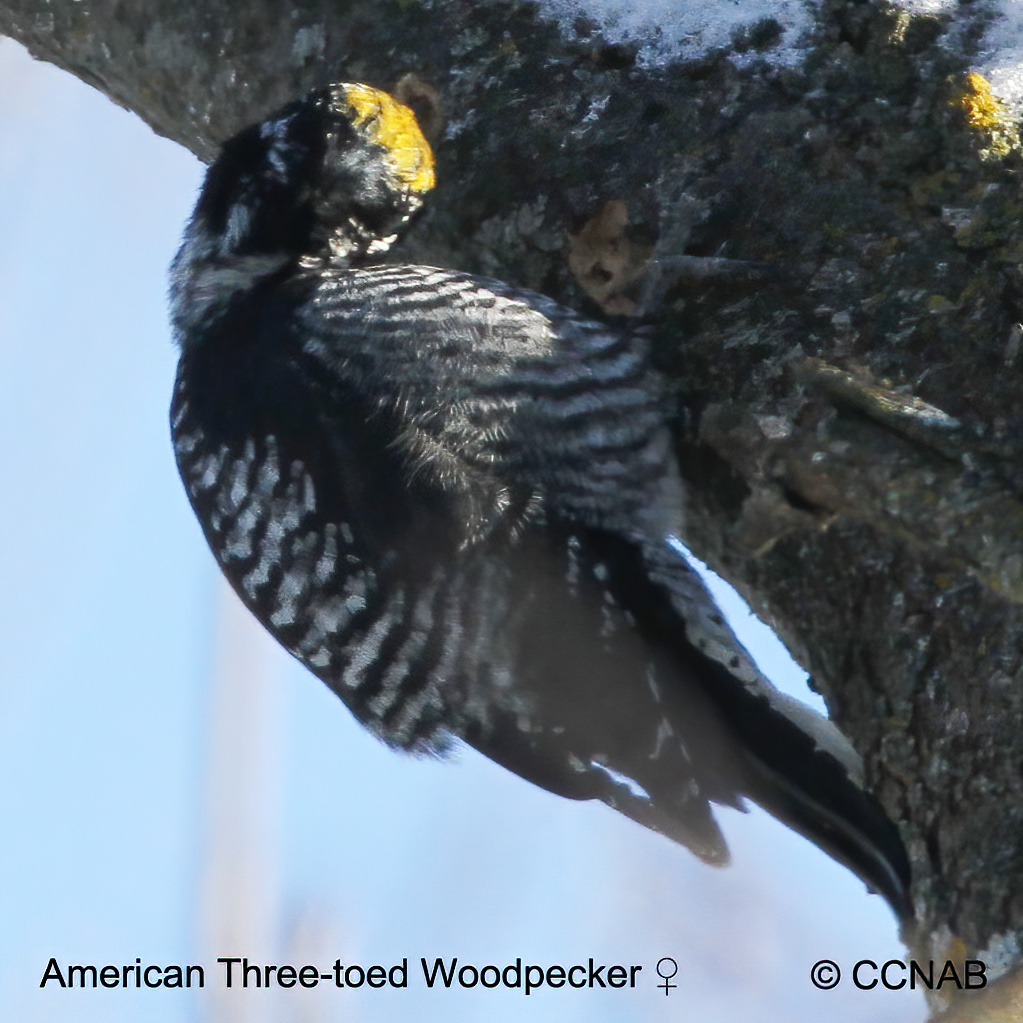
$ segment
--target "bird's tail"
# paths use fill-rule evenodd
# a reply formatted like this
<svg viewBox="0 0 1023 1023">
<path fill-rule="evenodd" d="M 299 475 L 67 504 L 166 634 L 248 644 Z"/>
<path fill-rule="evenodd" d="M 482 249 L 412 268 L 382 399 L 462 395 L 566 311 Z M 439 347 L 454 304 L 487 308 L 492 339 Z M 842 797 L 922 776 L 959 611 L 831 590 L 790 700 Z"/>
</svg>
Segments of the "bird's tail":
<svg viewBox="0 0 1023 1023">
<path fill-rule="evenodd" d="M 746 771 L 743 781 L 743 793 L 783 823 L 811 840 L 830 856 L 856 873 L 870 889 L 882 895 L 901 920 L 913 915 L 909 894 L 910 871 L 908 859 L 897 829 L 875 798 L 863 788 L 857 774 L 848 770 L 847 758 L 839 759 L 820 739 L 821 728 L 810 734 L 778 708 L 733 679 L 721 681 L 711 698 L 738 739 Z M 818 724 L 831 724 L 820 717 Z"/>
<path fill-rule="evenodd" d="M 685 638 L 678 635 L 676 624 L 673 640 L 685 659 L 704 658 L 704 664 L 689 674 L 701 684 L 707 698 L 736 742 L 743 794 L 857 874 L 869 888 L 883 896 L 901 920 L 912 916 L 909 861 L 897 829 L 875 798 L 863 788 L 861 760 L 841 732 L 829 721 L 769 684 L 724 620 L 701 579 L 687 563 L 680 542 L 670 537 L 668 543 L 647 547 L 643 553 L 652 579 L 667 590 L 673 609 L 685 624 Z"/>
</svg>

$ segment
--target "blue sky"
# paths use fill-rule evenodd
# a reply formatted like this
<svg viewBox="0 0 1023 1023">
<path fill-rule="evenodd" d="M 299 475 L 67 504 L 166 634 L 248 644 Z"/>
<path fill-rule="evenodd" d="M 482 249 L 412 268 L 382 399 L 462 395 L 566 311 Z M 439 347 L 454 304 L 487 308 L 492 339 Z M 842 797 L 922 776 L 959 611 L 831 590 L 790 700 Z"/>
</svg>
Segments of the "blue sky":
<svg viewBox="0 0 1023 1023">
<path fill-rule="evenodd" d="M 172 1023 L 213 1017 L 209 1001 L 186 992 L 39 989 L 45 964 L 204 963 L 212 986 L 216 955 L 268 955 L 273 962 L 374 963 L 452 955 L 477 963 L 602 961 L 641 964 L 650 982 L 631 992 L 542 991 L 529 996 L 529 1016 L 540 1021 L 802 1021 L 917 1023 L 926 1013 L 917 995 L 812 989 L 808 969 L 819 958 L 882 960 L 902 954 L 888 909 L 847 872 L 761 813 L 721 813 L 735 864 L 720 872 L 602 807 L 561 801 L 467 752 L 448 764 L 397 757 L 363 732 L 325 688 L 232 614 L 176 476 L 165 421 L 175 362 L 166 321 L 166 270 L 202 176 L 198 161 L 80 82 L 0 40 L 0 537 L 5 575 L 0 607 L 0 1019 Z M 251 928 L 230 948 L 208 949 L 201 922 L 209 905 L 211 772 L 235 755 L 210 748 L 213 668 L 225 646 L 251 660 L 254 697 L 233 696 L 241 736 L 260 735 L 241 755 L 255 758 L 232 784 L 230 804 L 252 829 L 231 870 L 258 872 Z M 417 979 L 406 991 L 258 992 L 248 999 L 247 1019 L 374 1020 L 521 1019 L 522 993 L 425 991 Z M 668 954 L 678 959 L 683 990 L 668 998 L 653 987 L 653 965 Z"/>
</svg>

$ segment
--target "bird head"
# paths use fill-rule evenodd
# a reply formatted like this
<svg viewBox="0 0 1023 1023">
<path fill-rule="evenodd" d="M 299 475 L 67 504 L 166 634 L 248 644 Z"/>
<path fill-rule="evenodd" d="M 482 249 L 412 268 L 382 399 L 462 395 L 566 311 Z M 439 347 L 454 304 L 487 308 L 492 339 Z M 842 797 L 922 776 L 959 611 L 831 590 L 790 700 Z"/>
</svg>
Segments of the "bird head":
<svg viewBox="0 0 1023 1023">
<path fill-rule="evenodd" d="M 214 247 L 201 255 L 216 258 L 283 255 L 350 261 L 387 249 L 434 185 L 433 154 L 410 109 L 383 92 L 362 84 L 337 83 L 316 91 L 230 138 L 209 170 L 191 225 L 194 241 Z"/>
</svg>

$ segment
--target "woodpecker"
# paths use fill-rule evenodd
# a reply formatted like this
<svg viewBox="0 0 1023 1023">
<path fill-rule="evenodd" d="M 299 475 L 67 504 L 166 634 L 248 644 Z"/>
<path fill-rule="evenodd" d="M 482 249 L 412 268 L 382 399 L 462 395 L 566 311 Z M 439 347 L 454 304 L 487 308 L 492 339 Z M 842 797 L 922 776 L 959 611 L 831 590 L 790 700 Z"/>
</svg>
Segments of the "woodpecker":
<svg viewBox="0 0 1023 1023">
<path fill-rule="evenodd" d="M 835 726 L 772 688 L 729 629 L 682 547 L 685 495 L 667 423 L 671 404 L 642 337 L 587 320 L 539 294 L 454 270 L 381 262 L 434 183 L 433 155 L 409 108 L 367 85 L 341 83 L 313 92 L 229 139 L 209 170 L 171 271 L 172 322 L 180 357 L 171 410 L 173 447 L 185 489 L 220 568 L 247 607 L 281 644 L 338 695 L 362 724 L 393 748 L 433 755 L 463 742 L 540 787 L 570 798 L 599 800 L 719 865 L 729 857 L 711 804 L 742 808 L 749 797 L 849 867 L 907 918 L 909 869 L 897 830 L 857 780 L 857 757 Z"/>
</svg>

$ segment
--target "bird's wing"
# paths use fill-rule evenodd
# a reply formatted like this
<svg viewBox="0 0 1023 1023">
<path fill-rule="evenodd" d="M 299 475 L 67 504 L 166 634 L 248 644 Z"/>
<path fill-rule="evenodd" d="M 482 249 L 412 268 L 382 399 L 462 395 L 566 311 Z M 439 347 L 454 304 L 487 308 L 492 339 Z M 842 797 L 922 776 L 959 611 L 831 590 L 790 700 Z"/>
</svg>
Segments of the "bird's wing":
<svg viewBox="0 0 1023 1023">
<path fill-rule="evenodd" d="M 303 304 L 306 351 L 363 395 L 376 395 L 382 412 L 399 411 L 410 473 L 464 494 L 463 512 L 476 523 L 466 536 L 471 543 L 489 538 L 493 526 L 521 512 L 523 520 L 512 589 L 522 606 L 523 649 L 511 659 L 522 665 L 534 660 L 537 739 L 517 725 L 491 735 L 479 748 L 518 773 L 563 795 L 594 796 L 716 862 L 727 856 L 707 801 L 738 805 L 745 794 L 847 864 L 898 907 L 905 898 L 905 871 L 899 839 L 877 804 L 859 788 L 857 756 L 830 722 L 774 690 L 736 639 L 701 580 L 686 562 L 677 539 L 684 499 L 666 421 L 663 381 L 651 369 L 641 340 L 586 321 L 544 297 L 469 275 L 434 268 L 398 266 L 320 274 L 313 302 Z M 586 600 L 565 583 L 572 559 L 597 574 Z M 622 638 L 599 638 L 607 620 L 606 603 L 614 606 Z M 557 602 L 582 609 L 566 630 Z M 527 509 L 532 494 L 543 512 L 531 529 Z M 549 660 L 551 649 L 563 652 L 560 668 Z M 554 677 L 557 695 L 543 690 Z M 604 709 L 587 717 L 588 703 Z M 574 556 L 561 549 L 572 539 Z"/>
<path fill-rule="evenodd" d="M 541 493 L 548 506 L 566 518 L 631 532 L 657 534 L 679 527 L 682 498 L 667 428 L 663 380 L 650 368 L 644 340 L 586 320 L 539 294 L 515 289 L 489 279 L 429 267 L 385 266 L 319 275 L 313 300 L 302 305 L 305 349 L 361 394 L 376 395 L 383 411 L 395 406 L 406 424 L 400 441 L 408 451 L 410 472 L 432 475 L 439 484 L 479 486 L 481 500 L 508 501 L 508 492 Z"/>
</svg>

